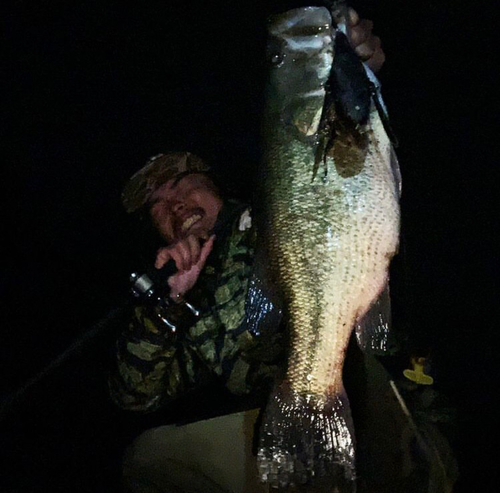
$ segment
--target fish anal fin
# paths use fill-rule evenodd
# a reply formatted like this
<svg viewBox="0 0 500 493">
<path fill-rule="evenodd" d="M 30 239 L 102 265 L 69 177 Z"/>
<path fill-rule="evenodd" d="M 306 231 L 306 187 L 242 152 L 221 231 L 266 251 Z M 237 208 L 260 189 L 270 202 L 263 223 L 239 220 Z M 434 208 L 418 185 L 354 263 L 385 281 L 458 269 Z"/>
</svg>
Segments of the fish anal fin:
<svg viewBox="0 0 500 493">
<path fill-rule="evenodd" d="M 257 457 L 260 479 L 273 488 L 285 488 L 294 486 L 327 484 L 332 488 L 324 491 L 335 491 L 334 487 L 341 487 L 342 492 L 355 492 L 355 453 L 354 432 L 349 401 L 344 390 L 320 395 L 297 393 L 285 379 L 273 392 L 264 411 L 259 437 L 259 444 Z"/>
<path fill-rule="evenodd" d="M 362 318 L 357 321 L 355 327 L 355 331 L 358 344 L 362 350 L 371 354 L 380 355 L 386 355 L 395 353 L 399 349 L 396 338 L 391 329 L 392 325 L 391 304 L 389 286 L 387 282 L 379 296 Z"/>
<path fill-rule="evenodd" d="M 402 192 L 402 180 L 400 168 L 398 159 L 393 145 L 391 145 L 390 154 L 390 158 L 391 168 L 393 173 L 395 185 L 395 190 L 398 198 L 401 198 Z"/>
</svg>

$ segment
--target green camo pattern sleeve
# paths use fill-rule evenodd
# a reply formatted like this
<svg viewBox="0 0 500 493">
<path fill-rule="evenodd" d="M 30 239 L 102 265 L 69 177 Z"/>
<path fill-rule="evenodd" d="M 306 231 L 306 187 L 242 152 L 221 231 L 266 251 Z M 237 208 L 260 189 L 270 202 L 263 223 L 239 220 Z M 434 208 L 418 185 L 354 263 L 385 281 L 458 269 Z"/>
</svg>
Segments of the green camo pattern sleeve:
<svg viewBox="0 0 500 493">
<path fill-rule="evenodd" d="M 173 399 L 199 386 L 215 380 L 222 381 L 230 391 L 236 394 L 246 394 L 273 375 L 277 367 L 275 362 L 282 352 L 278 334 L 273 340 L 257 341 L 245 328 L 245 304 L 248 282 L 252 267 L 255 240 L 253 229 L 249 227 L 249 213 L 247 209 L 233 225 L 231 233 L 214 250 L 189 298 L 202 312 L 201 317 L 193 324 L 173 336 L 166 331 L 152 307 L 137 307 L 127 330 L 122 333 L 117 342 L 117 357 L 116 368 L 109 380 L 111 397 L 117 405 L 125 409 L 144 412 L 153 411 L 164 406 Z"/>
</svg>

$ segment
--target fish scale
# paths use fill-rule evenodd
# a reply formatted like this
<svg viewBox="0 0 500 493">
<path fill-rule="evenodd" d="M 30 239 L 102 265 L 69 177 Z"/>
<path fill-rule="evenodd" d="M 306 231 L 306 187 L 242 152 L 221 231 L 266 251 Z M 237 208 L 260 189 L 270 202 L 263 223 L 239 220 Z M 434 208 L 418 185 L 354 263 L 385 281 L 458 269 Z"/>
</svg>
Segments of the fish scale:
<svg viewBox="0 0 500 493">
<path fill-rule="evenodd" d="M 264 149 L 259 181 L 260 185 L 257 214 L 260 245 L 257 257 L 266 259 L 266 275 L 273 286 L 270 293 L 279 293 L 278 305 L 282 307 L 290 335 L 289 361 L 285 377 L 274 389 L 264 413 L 259 445 L 258 460 L 261 478 L 275 487 L 306 483 L 326 475 L 342 491 L 355 491 L 355 445 L 350 406 L 342 380 L 342 370 L 347 346 L 354 326 L 371 307 L 387 284 L 389 262 L 397 249 L 399 233 L 399 199 L 391 158 L 391 144 L 374 104 L 370 107 L 368 120 L 362 125 L 338 127 L 352 133 L 357 138 L 333 141 L 333 156 L 327 153 L 317 171 L 317 154 L 321 130 L 317 115 L 323 114 L 327 84 L 335 55 L 334 50 L 336 33 L 328 10 L 319 6 L 291 10 L 270 22 L 271 67 L 264 121 Z M 350 149 L 351 142 L 367 148 Z"/>
<path fill-rule="evenodd" d="M 399 214 L 390 164 L 390 144 L 377 113 L 372 111 L 370 136 L 373 149 L 366 159 L 362 172 L 351 178 L 342 178 L 337 174 L 332 158 L 327 158 L 328 180 L 320 185 L 311 185 L 313 149 L 308 149 L 309 156 L 305 155 L 303 147 L 294 140 L 290 144 L 292 152 L 297 144 L 302 149 L 296 154 L 303 157 L 300 166 L 296 165 L 290 179 L 265 189 L 266 201 L 277 204 L 267 214 L 268 228 L 274 232 L 268 243 L 269 259 L 279 258 L 284 260 L 271 268 L 277 269 L 289 316 L 288 325 L 292 335 L 292 343 L 314 348 L 314 356 L 301 357 L 305 352 L 299 349 L 292 354 L 287 375 L 294 388 L 302 390 L 312 388 L 317 392 L 323 391 L 338 380 L 348 339 L 354 322 L 367 309 L 386 283 L 389 259 L 397 248 Z M 273 177 L 288 173 L 289 159 L 271 155 L 265 159 L 274 165 L 266 177 L 264 183 L 275 183 Z M 319 324 L 311 321 L 311 297 L 321 306 Z M 332 347 L 340 344 L 343 348 L 336 359 L 327 357 Z M 278 139 L 276 145 L 279 150 L 285 139 Z M 318 384 L 312 387 L 308 375 Z M 291 241 L 291 234 L 302 241 Z M 320 237 L 310 233 L 320 231 Z"/>
</svg>

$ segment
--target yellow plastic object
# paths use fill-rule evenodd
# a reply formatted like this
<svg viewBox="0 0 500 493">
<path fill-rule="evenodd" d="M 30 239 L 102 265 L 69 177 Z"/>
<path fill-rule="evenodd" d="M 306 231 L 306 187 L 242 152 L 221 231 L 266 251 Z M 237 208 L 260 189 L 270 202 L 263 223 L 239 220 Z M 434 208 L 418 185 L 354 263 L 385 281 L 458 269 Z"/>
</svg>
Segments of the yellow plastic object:
<svg viewBox="0 0 500 493">
<path fill-rule="evenodd" d="M 425 385 L 432 385 L 434 381 L 432 377 L 424 373 L 425 357 L 412 357 L 411 362 L 413 369 L 406 369 L 402 372 L 406 378 L 418 384 Z"/>
</svg>

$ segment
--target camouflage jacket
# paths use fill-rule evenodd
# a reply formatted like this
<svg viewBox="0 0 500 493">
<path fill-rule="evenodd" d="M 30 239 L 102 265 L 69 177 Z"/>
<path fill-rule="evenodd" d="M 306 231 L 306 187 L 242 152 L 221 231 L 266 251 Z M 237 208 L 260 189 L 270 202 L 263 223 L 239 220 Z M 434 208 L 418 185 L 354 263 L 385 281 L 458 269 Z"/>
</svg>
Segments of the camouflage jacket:
<svg viewBox="0 0 500 493">
<path fill-rule="evenodd" d="M 215 381 L 222 381 L 233 394 L 245 394 L 266 384 L 279 367 L 283 357 L 282 333 L 278 330 L 266 335 L 254 336 L 247 328 L 245 322 L 245 302 L 248 283 L 253 261 L 255 233 L 250 224 L 249 209 L 237 214 L 224 238 L 218 238 L 195 287 L 189 293 L 189 299 L 201 312 L 201 317 L 182 327 L 173 336 L 159 319 L 155 307 L 141 306 L 136 307 L 128 328 L 118 337 L 116 367 L 109 379 L 110 393 L 114 402 L 123 409 L 138 411 L 155 411 L 174 399 L 199 386 Z"/>
</svg>

